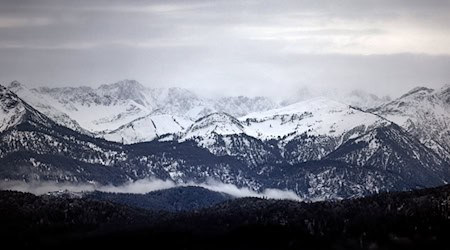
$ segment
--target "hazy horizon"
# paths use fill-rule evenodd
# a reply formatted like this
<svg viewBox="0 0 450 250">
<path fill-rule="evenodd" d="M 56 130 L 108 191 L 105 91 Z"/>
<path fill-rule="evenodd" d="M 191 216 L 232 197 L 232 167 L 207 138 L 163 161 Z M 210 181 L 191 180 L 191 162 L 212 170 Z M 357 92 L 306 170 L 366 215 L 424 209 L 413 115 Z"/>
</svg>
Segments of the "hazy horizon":
<svg viewBox="0 0 450 250">
<path fill-rule="evenodd" d="M 63 84 L 55 86 L 53 85 L 35 85 L 15 80 L 1 83 L 0 84 L 6 86 L 16 81 L 30 89 L 43 87 L 56 88 L 60 88 L 71 87 L 75 88 L 80 87 L 89 87 L 95 90 L 96 89 L 103 85 L 109 85 L 128 80 L 136 81 L 147 88 L 179 88 L 188 90 L 202 98 L 209 98 L 234 97 L 242 96 L 247 97 L 267 97 L 278 103 L 284 103 L 283 105 L 319 97 L 327 97 L 338 101 L 342 101 L 342 99 L 355 93 L 355 94 L 362 93 L 373 95 L 381 99 L 388 101 L 398 98 L 412 90 L 419 87 L 428 87 L 437 90 L 449 86 L 449 84 L 443 84 L 439 86 L 433 87 L 422 85 L 413 86 L 403 92 L 396 94 L 391 93 L 379 94 L 358 87 L 347 89 L 334 88 L 332 87 L 327 89 L 321 88 L 314 88 L 314 86 L 299 86 L 290 93 L 283 95 L 277 95 L 248 93 L 242 92 L 230 93 L 226 92 L 218 93 L 211 92 L 203 93 L 197 89 L 188 87 L 178 86 L 154 86 L 147 84 L 135 79 L 123 79 L 113 82 L 93 84 L 89 85 L 80 83 L 80 84 L 72 83 L 74 84 Z"/>
<path fill-rule="evenodd" d="M 242 1 L 178 1 L 135 1 L 131 2 L 98 0 L 94 1 L 18 1 L 6 0 L 0 2 L 0 80 L 2 84 L 17 80 L 31 87 L 42 86 L 56 87 L 85 85 L 95 87 L 125 79 L 134 79 L 148 87 L 178 87 L 190 89 L 203 96 L 228 95 L 268 96 L 277 99 L 283 99 L 306 87 L 315 91 L 351 90 L 358 89 L 381 96 L 397 97 L 418 86 L 437 88 L 450 83 L 450 34 L 449 21 L 450 2 L 437 0 L 424 2 L 419 0 L 369 1 L 346 0 L 337 2 L 328 0 L 310 1 L 288 1 L 278 2 L 246 0 Z"/>
</svg>

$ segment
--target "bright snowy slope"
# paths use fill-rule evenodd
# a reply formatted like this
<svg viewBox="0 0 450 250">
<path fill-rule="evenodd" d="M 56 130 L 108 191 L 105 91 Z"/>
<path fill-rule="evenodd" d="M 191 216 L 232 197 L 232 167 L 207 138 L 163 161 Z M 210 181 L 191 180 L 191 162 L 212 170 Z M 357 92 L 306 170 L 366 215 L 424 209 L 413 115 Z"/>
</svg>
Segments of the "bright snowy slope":
<svg viewBox="0 0 450 250">
<path fill-rule="evenodd" d="M 347 105 L 324 98 L 316 98 L 298 103 L 286 107 L 265 112 L 251 114 L 240 120 L 245 124 L 247 133 L 252 136 L 264 140 L 276 139 L 279 140 L 278 145 L 281 148 L 284 159 L 291 163 L 302 162 L 309 160 L 317 160 L 322 158 L 334 150 L 347 140 L 361 135 L 374 128 L 385 126 L 390 123 L 375 115 L 358 110 Z"/>
<path fill-rule="evenodd" d="M 141 85 L 134 81 L 123 81 L 109 85 L 103 85 L 96 89 L 88 87 L 43 88 L 38 88 L 35 91 L 53 103 L 55 107 L 67 114 L 84 128 L 93 132 L 116 129 L 122 125 L 149 114 L 153 108 L 151 101 L 147 101 L 146 97 L 142 92 L 146 89 Z M 29 101 L 25 97 L 24 101 Z"/>
<path fill-rule="evenodd" d="M 294 104 L 281 108 L 258 113 L 253 113 L 240 119 L 245 125 L 248 134 L 265 140 L 280 138 L 284 140 L 289 140 L 294 138 L 299 135 L 306 133 L 309 135 L 323 135 L 339 137 L 351 131 L 356 127 L 362 127 L 362 133 L 372 128 L 386 124 L 386 121 L 375 115 L 361 111 L 344 104 L 321 97 L 312 99 Z"/>
<path fill-rule="evenodd" d="M 239 134 L 245 133 L 245 129 L 241 122 L 234 117 L 226 113 L 214 113 L 203 117 L 198 120 L 186 131 L 185 136 L 186 139 L 196 137 L 203 137 L 203 136 L 215 133 L 220 135 Z"/>
<path fill-rule="evenodd" d="M 374 128 L 385 126 L 388 122 L 377 116 L 325 98 L 316 98 L 281 108 L 252 114 L 244 117 L 239 120 L 227 114 L 221 113 L 212 114 L 196 121 L 183 135 L 181 140 L 195 140 L 199 146 L 206 148 L 212 153 L 221 155 L 225 154 L 247 158 L 247 162 L 261 163 L 264 159 L 274 161 L 286 160 L 290 163 L 294 163 L 321 159 L 347 140 L 361 135 Z M 274 153 L 277 149 L 280 153 Z"/>
<path fill-rule="evenodd" d="M 47 98 L 42 95 L 35 89 L 30 89 L 17 81 L 13 81 L 6 87 L 17 95 L 22 99 L 33 105 L 34 108 L 38 110 L 42 113 L 51 118 L 51 119 L 59 124 L 80 132 L 88 134 L 89 132 L 81 127 L 76 121 L 72 119 L 65 113 L 55 107 L 61 106 L 55 101 L 52 102 L 52 98 Z"/>
<path fill-rule="evenodd" d="M 170 128 L 164 129 L 160 127 L 155 130 L 151 130 L 151 124 L 146 124 L 145 120 L 151 123 L 150 118 L 159 115 L 173 116 L 180 124 L 179 128 L 189 126 L 184 121 L 193 121 L 214 112 L 226 112 L 236 116 L 241 116 L 252 112 L 268 110 L 279 106 L 268 98 L 260 97 L 227 97 L 215 99 L 209 99 L 201 98 L 186 89 L 176 88 L 148 88 L 133 80 L 124 80 L 113 84 L 103 85 L 98 88 L 82 87 L 47 88 L 28 89 L 24 86 L 16 82 L 10 84 L 10 89 L 39 110 L 60 124 L 64 125 L 81 132 L 87 132 L 98 133 L 106 137 L 120 142 L 124 136 L 124 142 L 131 143 L 145 141 L 153 138 L 163 130 L 167 132 L 181 132 L 181 130 L 174 131 L 174 124 L 170 124 Z M 174 120 L 170 118 L 167 123 Z M 126 138 L 127 134 L 131 136 Z"/>
<path fill-rule="evenodd" d="M 442 157 L 450 161 L 450 85 L 437 90 L 422 87 L 414 89 L 397 99 L 370 111 L 396 123 L 401 126 L 427 146 L 432 149 Z"/>
<path fill-rule="evenodd" d="M 144 116 L 122 126 L 115 130 L 99 133 L 99 135 L 108 140 L 113 141 L 121 142 L 127 144 L 139 142 L 150 141 L 159 138 L 164 135 L 171 134 L 176 134 L 184 130 L 193 122 L 183 117 L 178 117 L 170 115 L 153 115 L 149 114 L 151 115 Z"/>
<path fill-rule="evenodd" d="M 36 181 L 49 180 L 60 182 L 85 183 L 90 182 L 105 184 L 122 184 L 128 181 L 149 178 L 169 179 L 179 183 L 184 183 L 189 181 L 200 182 L 205 182 L 208 177 L 238 185 L 254 188 L 261 187 L 253 181 L 242 163 L 230 157 L 220 158 L 188 142 L 184 143 L 173 142 L 165 143 L 146 143 L 127 146 L 88 136 L 59 125 L 23 101 L 5 87 L 0 86 L 1 93 L 0 112 L 1 129 L 0 142 L 0 180 Z"/>
<path fill-rule="evenodd" d="M 0 109 L 8 112 L 0 114 L 0 127 L 5 129 L 0 134 L 0 175 L 2 179 L 19 180 L 46 180 L 69 181 L 73 182 L 94 180 L 106 183 L 111 182 L 124 181 L 129 179 L 124 172 L 114 166 L 118 161 L 122 161 L 126 158 L 121 145 L 93 138 L 59 125 L 20 99 L 17 95 L 0 85 L 1 97 Z"/>
<path fill-rule="evenodd" d="M 25 112 L 25 108 L 18 97 L 12 93 L 6 88 L 0 85 L 0 133 L 13 127 L 20 122 Z"/>
<path fill-rule="evenodd" d="M 227 155 L 235 157 L 245 162 L 250 166 L 256 167 L 262 169 L 261 165 L 279 163 L 283 160 L 276 145 L 266 143 L 259 139 L 253 137 L 246 134 L 246 129 L 242 123 L 237 119 L 230 115 L 225 113 L 213 113 L 198 120 L 188 128 L 179 141 L 193 140 L 199 146 L 207 149 L 212 153 L 220 156 Z"/>
</svg>

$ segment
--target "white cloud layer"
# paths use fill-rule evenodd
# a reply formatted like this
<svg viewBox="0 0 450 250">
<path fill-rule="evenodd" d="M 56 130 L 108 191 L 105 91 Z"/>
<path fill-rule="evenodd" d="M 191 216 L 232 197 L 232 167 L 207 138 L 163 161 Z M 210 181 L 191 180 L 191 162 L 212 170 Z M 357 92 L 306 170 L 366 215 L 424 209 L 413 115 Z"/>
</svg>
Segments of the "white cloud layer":
<svg viewBox="0 0 450 250">
<path fill-rule="evenodd" d="M 303 200 L 292 191 L 288 190 L 272 189 L 266 189 L 262 192 L 259 193 L 247 188 L 240 188 L 232 184 L 226 184 L 211 179 L 204 183 L 197 183 L 177 184 L 170 180 L 148 179 L 143 179 L 132 182 L 129 182 L 119 186 L 107 185 L 82 184 L 66 183 L 58 183 L 49 181 L 33 182 L 28 183 L 19 181 L 0 181 L 0 190 L 12 190 L 32 193 L 38 195 L 46 194 L 46 193 L 66 190 L 72 192 L 89 192 L 97 190 L 97 191 L 119 193 L 143 193 L 183 186 L 198 186 L 212 191 L 225 193 L 239 198 L 244 197 L 255 197 L 276 199 Z"/>
</svg>

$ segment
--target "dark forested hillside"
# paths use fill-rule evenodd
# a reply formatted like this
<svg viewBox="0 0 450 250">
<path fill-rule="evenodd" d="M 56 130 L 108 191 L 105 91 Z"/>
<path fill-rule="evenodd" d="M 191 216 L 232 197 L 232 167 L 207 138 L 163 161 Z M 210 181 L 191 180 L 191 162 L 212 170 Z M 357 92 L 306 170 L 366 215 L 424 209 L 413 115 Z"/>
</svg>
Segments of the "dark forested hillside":
<svg viewBox="0 0 450 250">
<path fill-rule="evenodd" d="M 176 211 L 185 211 L 209 207 L 218 203 L 234 198 L 233 196 L 223 193 L 211 191 L 201 187 L 188 186 L 184 187 L 179 187 L 155 191 L 144 194 L 118 193 L 101 192 L 97 191 L 85 194 L 84 197 L 89 199 L 109 201 L 134 207 L 153 210 Z"/>
<path fill-rule="evenodd" d="M 87 237 L 92 234 L 97 235 L 103 234 L 119 228 L 122 230 L 129 228 L 136 228 L 142 225 L 150 225 L 158 216 L 150 211 L 136 209 L 108 202 L 74 198 L 49 196 L 50 195 L 36 196 L 31 194 L 12 191 L 0 191 L 0 233 L 2 236 L 3 245 L 9 243 L 19 247 L 24 246 L 57 245 L 64 241 L 70 241 Z"/>
<path fill-rule="evenodd" d="M 0 192 L 0 230 L 4 244 L 12 243 L 16 246 L 81 246 L 142 246 L 184 249 L 425 249 L 446 249 L 450 244 L 450 185 L 442 187 L 402 193 L 382 194 L 370 197 L 331 202 L 303 203 L 291 201 L 269 200 L 254 198 L 237 199 L 224 202 L 210 208 L 180 213 L 159 212 L 137 209 L 102 201 L 49 196 L 36 196 L 24 193 L 5 191 Z"/>
</svg>

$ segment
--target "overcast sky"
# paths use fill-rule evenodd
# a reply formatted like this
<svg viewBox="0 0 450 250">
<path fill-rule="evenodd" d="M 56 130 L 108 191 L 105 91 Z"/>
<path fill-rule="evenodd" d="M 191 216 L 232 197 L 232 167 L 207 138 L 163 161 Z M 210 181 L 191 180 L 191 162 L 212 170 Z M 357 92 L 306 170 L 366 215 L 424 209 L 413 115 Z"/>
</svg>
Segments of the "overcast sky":
<svg viewBox="0 0 450 250">
<path fill-rule="evenodd" d="M 278 97 L 286 96 L 305 86 L 315 89 L 345 89 L 358 88 L 381 95 L 389 94 L 395 96 L 416 86 L 438 87 L 450 82 L 450 1 L 416 0 L 364 0 L 258 1 L 254 0 L 164 1 L 102 1 L 84 0 L 80 1 L 0 0 L 0 79 L 3 84 L 16 79 L 30 86 L 68 86 L 83 85 L 96 86 L 124 79 L 136 79 L 145 85 L 154 87 L 175 86 L 193 89 L 202 94 L 263 95 Z"/>
</svg>

